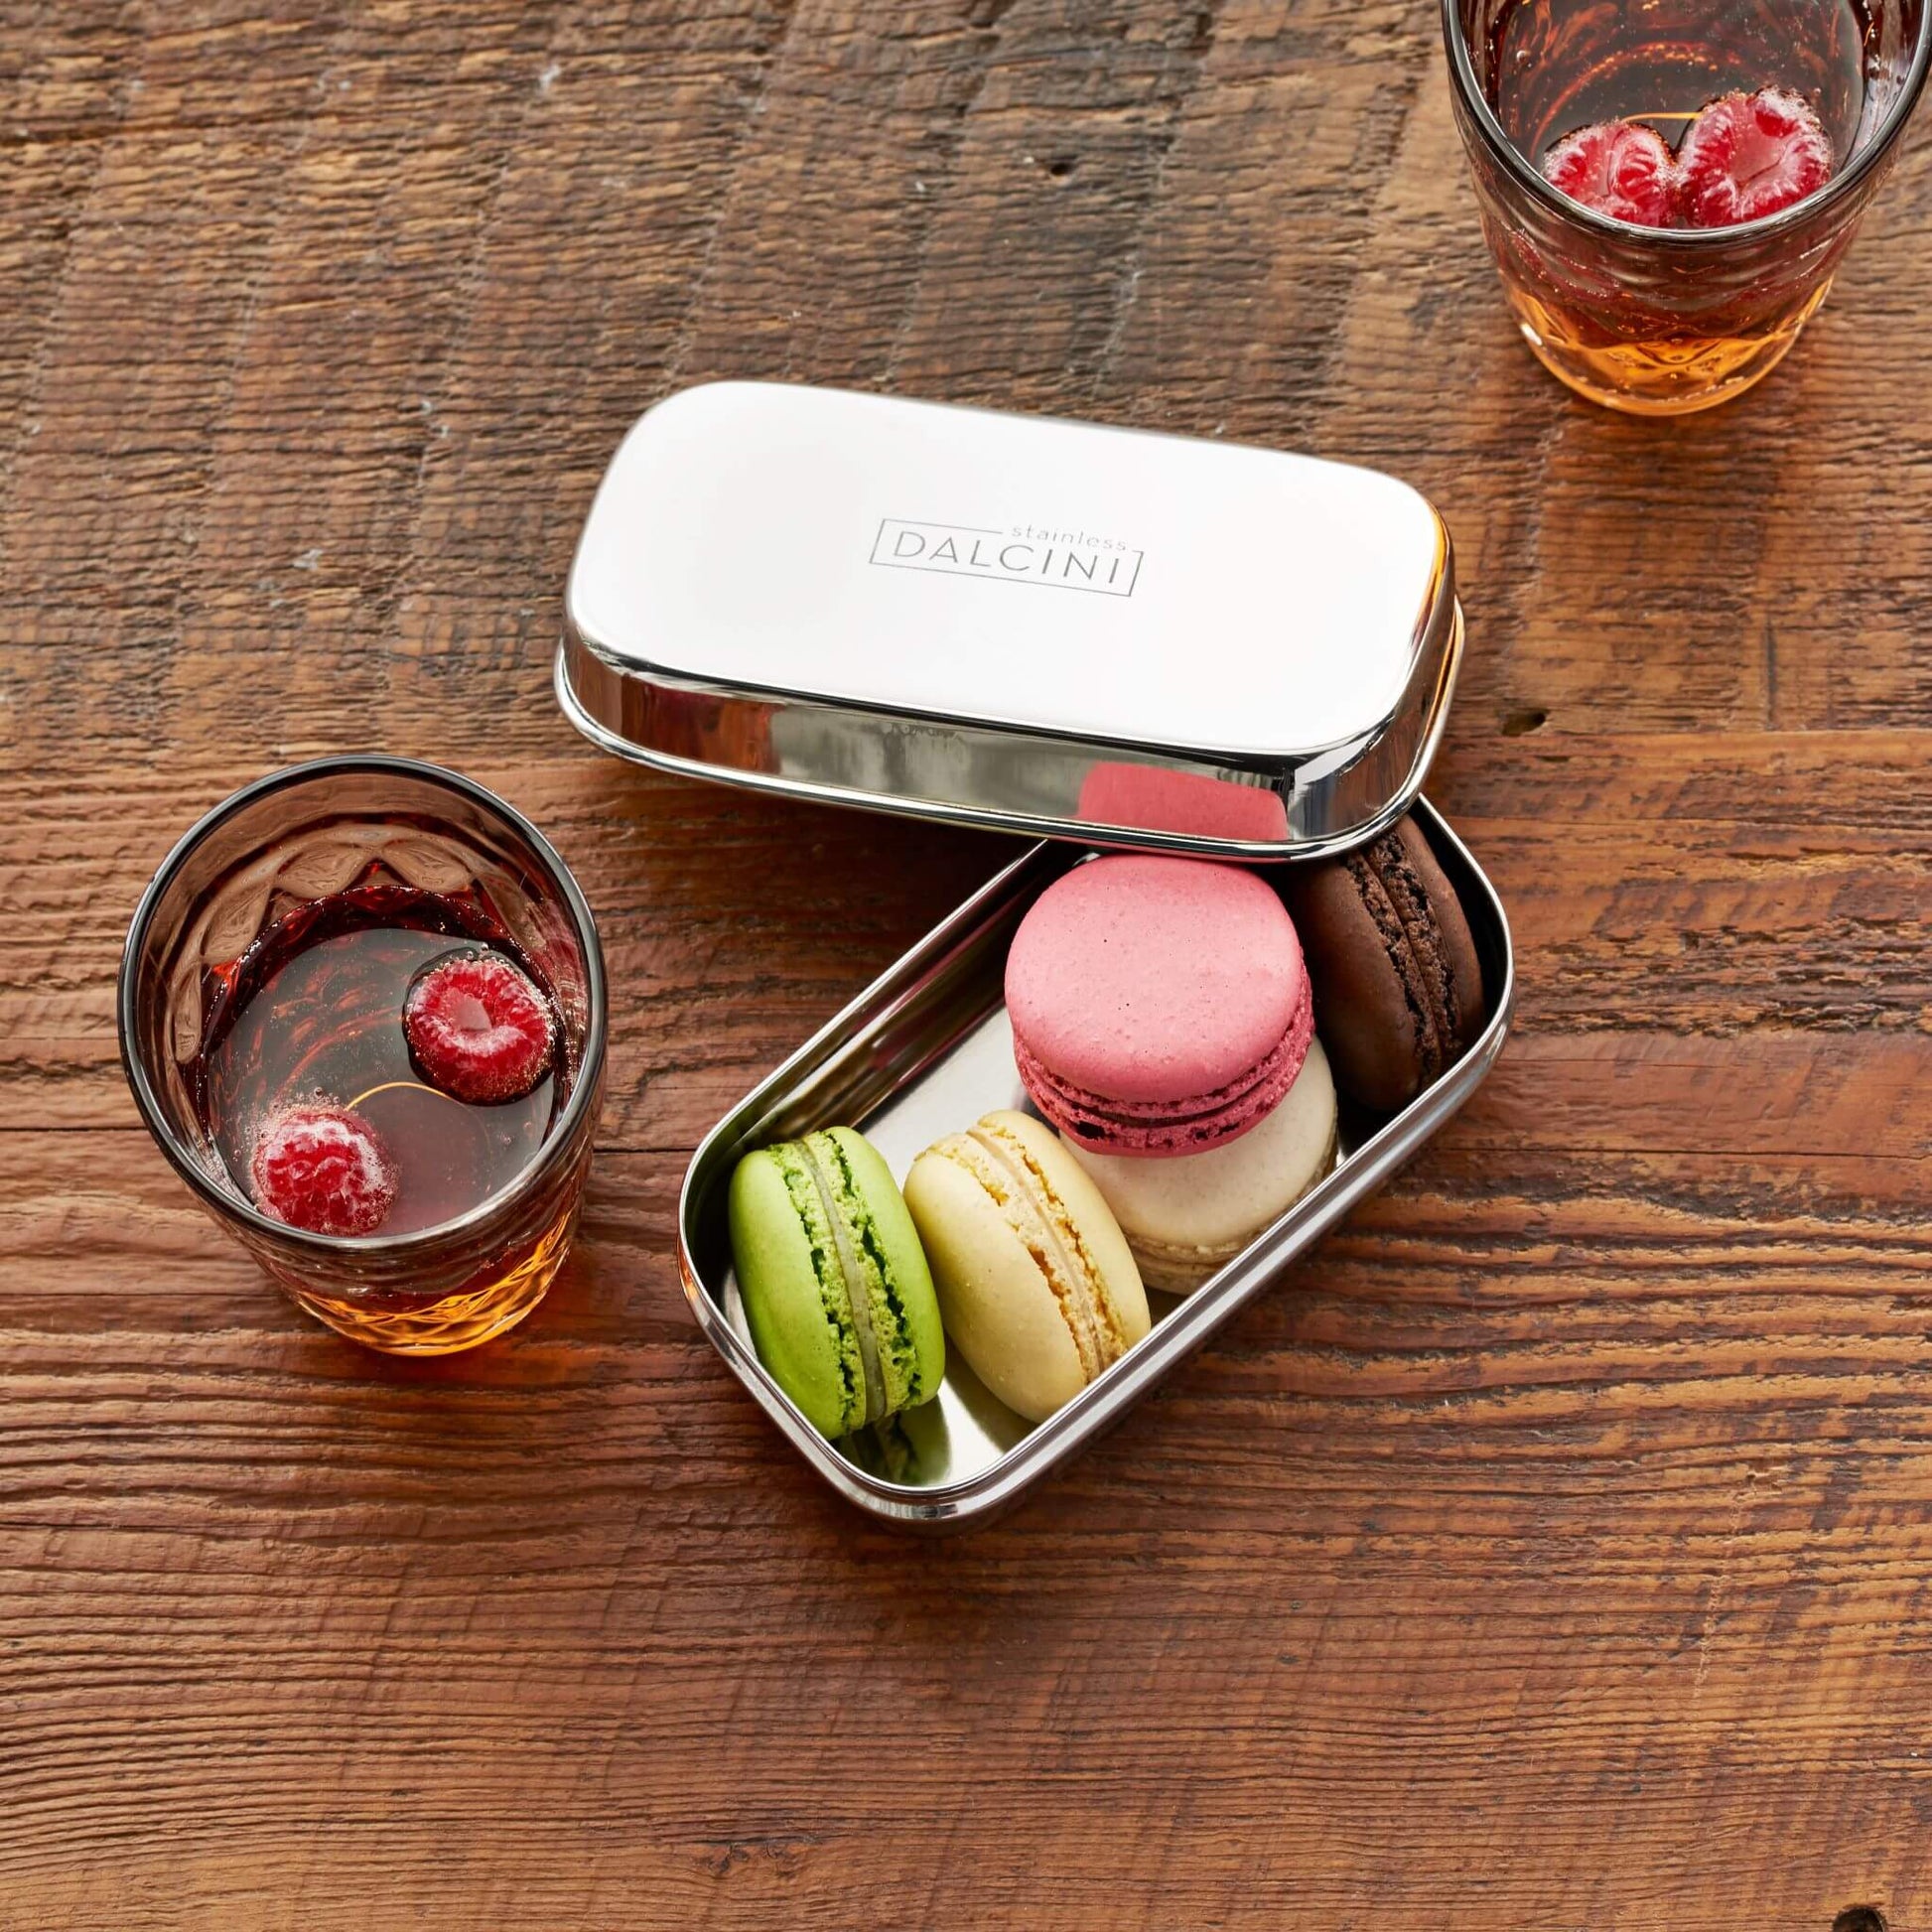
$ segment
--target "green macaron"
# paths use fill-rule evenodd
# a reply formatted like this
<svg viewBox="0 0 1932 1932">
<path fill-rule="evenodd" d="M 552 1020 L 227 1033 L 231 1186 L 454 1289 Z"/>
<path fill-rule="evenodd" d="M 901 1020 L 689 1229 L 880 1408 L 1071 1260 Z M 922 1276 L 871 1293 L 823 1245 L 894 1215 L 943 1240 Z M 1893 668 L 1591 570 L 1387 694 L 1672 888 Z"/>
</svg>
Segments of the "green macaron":
<svg viewBox="0 0 1932 1932">
<path fill-rule="evenodd" d="M 822 1434 L 834 1439 L 924 1402 L 936 1394 L 944 1369 L 944 1337 L 929 1268 L 906 1206 L 884 1159 L 856 1130 L 840 1127 L 757 1151 L 743 1158 L 731 1181 L 729 1207 L 731 1242 L 742 1299 L 757 1354 L 776 1382 Z"/>
</svg>

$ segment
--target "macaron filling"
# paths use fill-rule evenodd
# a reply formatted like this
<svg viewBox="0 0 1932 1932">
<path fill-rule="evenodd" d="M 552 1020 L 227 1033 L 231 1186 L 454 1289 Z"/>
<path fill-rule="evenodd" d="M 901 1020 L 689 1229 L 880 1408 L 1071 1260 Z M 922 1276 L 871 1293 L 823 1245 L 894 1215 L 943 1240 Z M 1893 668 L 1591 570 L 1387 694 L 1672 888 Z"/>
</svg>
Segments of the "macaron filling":
<svg viewBox="0 0 1932 1932">
<path fill-rule="evenodd" d="M 887 1412 L 886 1389 L 864 1273 L 852 1239 L 852 1231 L 814 1140 L 826 1140 L 829 1146 L 829 1137 L 811 1136 L 800 1144 L 804 1164 L 814 1184 L 832 1234 L 840 1282 L 860 1356 L 866 1399 L 865 1420 L 881 1419 Z"/>
<path fill-rule="evenodd" d="M 806 1235 L 826 1316 L 834 1331 L 844 1394 L 845 1429 L 848 1433 L 925 1398 L 918 1385 L 917 1352 L 876 1229 L 835 1135 L 816 1133 L 767 1150 L 779 1167 L 790 1199 Z"/>
<path fill-rule="evenodd" d="M 1381 878 L 1409 934 L 1423 971 L 1435 1013 L 1440 1017 L 1439 1037 L 1444 1065 L 1454 1059 L 1469 1017 L 1454 968 L 1441 941 L 1439 926 L 1427 890 L 1400 841 L 1395 840 L 1390 851 L 1375 856 Z"/>
<path fill-rule="evenodd" d="M 1393 833 L 1363 852 L 1350 853 L 1344 861 L 1386 945 L 1414 1023 L 1419 1073 L 1423 1085 L 1435 1079 L 1456 1055 L 1461 1035 L 1461 1009 L 1454 975 L 1441 945 L 1426 890 Z"/>
<path fill-rule="evenodd" d="M 1015 1034 L 1015 1059 L 1023 1084 L 1047 1120 L 1081 1146 L 1121 1156 L 1171 1157 L 1204 1152 L 1238 1139 L 1265 1120 L 1290 1092 L 1304 1065 L 1313 1034 L 1312 998 L 1309 981 L 1304 976 L 1288 1030 L 1271 1051 L 1236 1081 L 1206 1093 L 1171 1101 L 1126 1100 L 1083 1089 L 1053 1073 L 1033 1052 L 1024 1037 Z"/>
<path fill-rule="evenodd" d="M 1127 1351 L 1122 1319 L 1106 1290 L 1101 1270 L 1088 1252 L 1074 1220 L 1045 1175 L 1018 1138 L 982 1122 L 965 1133 L 948 1137 L 931 1151 L 963 1168 L 996 1203 L 1048 1284 L 1077 1352 L 1085 1381 L 1090 1382 Z"/>
</svg>

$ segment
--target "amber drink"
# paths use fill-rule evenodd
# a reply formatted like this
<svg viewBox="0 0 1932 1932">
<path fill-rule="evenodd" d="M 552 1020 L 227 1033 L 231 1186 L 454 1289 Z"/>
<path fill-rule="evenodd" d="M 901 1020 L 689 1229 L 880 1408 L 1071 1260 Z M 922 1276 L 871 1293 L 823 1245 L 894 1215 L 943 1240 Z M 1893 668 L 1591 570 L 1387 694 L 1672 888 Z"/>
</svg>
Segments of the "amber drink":
<svg viewBox="0 0 1932 1932">
<path fill-rule="evenodd" d="M 1924 80 L 1928 48 L 1925 0 L 1444 0 L 1456 116 L 1470 157 L 1484 231 L 1527 345 L 1564 382 L 1604 405 L 1641 414 L 1678 414 L 1713 406 L 1740 393 L 1776 366 L 1820 305 L 1888 163 Z M 1573 199 L 1552 186 L 1553 155 L 1581 130 L 1624 123 L 1655 133 L 1661 168 L 1690 167 L 1689 133 L 1712 103 L 1749 97 L 1789 103 L 1810 122 L 1823 158 L 1815 187 L 1725 220 Z"/>
</svg>

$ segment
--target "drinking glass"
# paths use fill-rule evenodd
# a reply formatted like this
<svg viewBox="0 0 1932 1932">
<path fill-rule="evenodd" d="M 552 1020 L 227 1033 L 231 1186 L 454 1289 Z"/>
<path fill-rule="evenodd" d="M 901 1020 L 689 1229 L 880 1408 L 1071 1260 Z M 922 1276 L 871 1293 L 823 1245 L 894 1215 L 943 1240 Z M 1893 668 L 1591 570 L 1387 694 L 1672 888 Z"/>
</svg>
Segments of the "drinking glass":
<svg viewBox="0 0 1932 1932">
<path fill-rule="evenodd" d="M 1526 343 L 1543 364 L 1569 386 L 1604 406 L 1639 414 L 1674 415 L 1714 407 L 1751 387 L 1781 360 L 1820 304 L 1869 203 L 1889 171 L 1932 56 L 1927 0 L 1870 0 L 1864 11 L 1864 98 L 1848 156 L 1826 187 L 1778 213 L 1727 228 L 1650 228 L 1597 213 L 1557 191 L 1509 136 L 1496 110 L 1499 26 L 1515 0 L 1443 0 L 1454 111 L 1475 186 L 1483 230 Z M 1693 55 L 1750 32 L 1764 0 L 1642 0 L 1642 32 Z M 1633 0 L 1592 5 L 1537 0 L 1548 11 L 1548 57 L 1599 84 L 1612 34 L 1628 38 Z"/>
<path fill-rule="evenodd" d="M 438 1355 L 478 1345 L 515 1324 L 542 1299 L 562 1263 L 576 1226 L 602 1097 L 608 1019 L 604 965 L 592 912 L 560 857 L 526 820 L 479 784 L 431 765 L 379 756 L 333 758 L 289 768 L 250 785 L 205 816 L 168 856 L 140 901 L 129 932 L 117 987 L 121 1058 L 138 1108 L 164 1154 L 209 1213 L 303 1309 L 345 1336 L 392 1353 Z M 241 1190 L 198 1113 L 191 1089 L 210 1005 L 258 937 L 294 912 L 368 877 L 482 902 L 547 982 L 561 1019 L 560 1069 L 569 1089 L 542 1143 L 516 1178 L 457 1218 L 416 1232 L 350 1238 L 311 1233 L 263 1214 Z"/>
</svg>

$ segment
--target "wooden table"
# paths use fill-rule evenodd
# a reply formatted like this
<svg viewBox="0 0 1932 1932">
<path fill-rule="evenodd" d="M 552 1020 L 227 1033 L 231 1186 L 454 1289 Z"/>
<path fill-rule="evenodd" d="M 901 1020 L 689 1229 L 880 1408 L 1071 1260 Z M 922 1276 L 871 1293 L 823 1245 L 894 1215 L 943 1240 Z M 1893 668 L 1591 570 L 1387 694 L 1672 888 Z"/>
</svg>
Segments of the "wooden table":
<svg viewBox="0 0 1932 1932">
<path fill-rule="evenodd" d="M 526 0 L 18 2 L 0 18 L 0 557 L 4 557 L 4 1306 L 0 1310 L 0 1923 L 10 1928 L 819 1927 L 1826 1928 L 1852 1904 L 1932 1927 L 1932 1251 L 1924 1199 L 1932 1122 L 1932 639 L 1931 154 L 1917 142 L 1796 357 L 1743 403 L 1671 428 L 1616 419 L 1565 397 L 1513 339 L 1478 238 L 1429 0 Z M 689 1149 L 724 1107 L 1010 853 L 1005 842 L 746 798 L 621 767 L 575 739 L 549 697 L 562 580 L 597 476 L 624 425 L 675 384 L 771 375 L 1099 417 L 1373 461 L 1431 492 L 1458 540 L 1472 647 L 1433 792 L 1503 889 L 1522 954 L 1521 1032 L 1489 1086 L 1427 1156 L 1119 1431 L 1000 1528 L 937 1547 L 874 1531 L 809 1477 L 692 1326 L 672 1264 L 673 1198 Z M 247 777 L 309 754 L 373 747 L 440 759 L 499 788 L 553 833 L 600 911 L 618 992 L 611 1092 L 581 1247 L 541 1314 L 506 1342 L 443 1365 L 377 1360 L 302 1319 L 202 1217 L 138 1125 L 117 1065 L 110 997 L 123 927 L 145 878 L 186 823 Z"/>
</svg>

